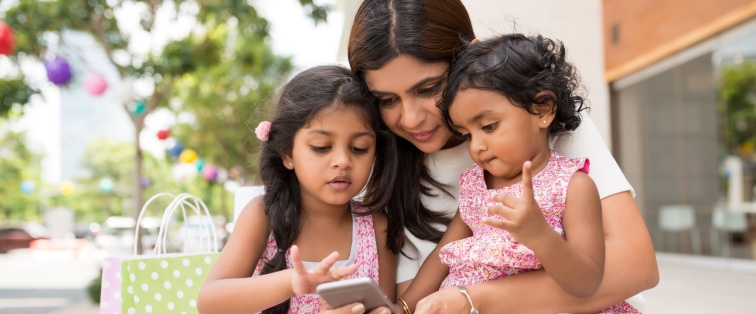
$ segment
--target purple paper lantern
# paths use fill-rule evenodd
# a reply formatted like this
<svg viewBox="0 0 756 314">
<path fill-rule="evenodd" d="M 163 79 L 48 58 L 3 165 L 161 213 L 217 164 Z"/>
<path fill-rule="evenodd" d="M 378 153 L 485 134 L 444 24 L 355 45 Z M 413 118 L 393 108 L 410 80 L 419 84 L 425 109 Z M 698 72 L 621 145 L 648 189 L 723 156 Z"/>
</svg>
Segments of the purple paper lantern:
<svg viewBox="0 0 756 314">
<path fill-rule="evenodd" d="M 201 171 L 201 173 L 202 177 L 209 181 L 214 181 L 217 179 L 218 175 L 218 171 L 216 167 L 212 165 L 208 164 L 206 165 L 205 165 Z"/>
<path fill-rule="evenodd" d="M 58 86 L 63 86 L 70 82 L 72 75 L 72 71 L 70 66 L 68 62 L 64 59 L 60 57 L 55 57 L 54 59 L 46 61 L 44 64 L 47 72 L 47 76 L 49 80 L 53 83 Z"/>
<path fill-rule="evenodd" d="M 143 188 L 147 188 L 151 183 L 151 179 L 150 181 L 149 177 L 144 176 L 140 178 L 140 183 L 142 187 Z"/>
</svg>

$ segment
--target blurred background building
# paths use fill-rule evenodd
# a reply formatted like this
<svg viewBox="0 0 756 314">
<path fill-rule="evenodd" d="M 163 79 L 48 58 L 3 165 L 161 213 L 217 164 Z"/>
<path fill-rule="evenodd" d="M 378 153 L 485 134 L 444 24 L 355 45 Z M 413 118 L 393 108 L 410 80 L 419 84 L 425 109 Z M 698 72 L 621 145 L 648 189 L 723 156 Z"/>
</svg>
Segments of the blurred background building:
<svg viewBox="0 0 756 314">
<path fill-rule="evenodd" d="M 692 2 L 679 0 L 643 1 L 605 0 L 604 5 L 604 34 L 606 77 L 611 93 L 611 117 L 613 152 L 637 193 L 636 200 L 643 211 L 657 250 L 754 259 L 756 227 L 754 200 L 754 163 L 756 87 L 756 1 L 746 0 L 713 1 L 705 0 Z"/>
</svg>

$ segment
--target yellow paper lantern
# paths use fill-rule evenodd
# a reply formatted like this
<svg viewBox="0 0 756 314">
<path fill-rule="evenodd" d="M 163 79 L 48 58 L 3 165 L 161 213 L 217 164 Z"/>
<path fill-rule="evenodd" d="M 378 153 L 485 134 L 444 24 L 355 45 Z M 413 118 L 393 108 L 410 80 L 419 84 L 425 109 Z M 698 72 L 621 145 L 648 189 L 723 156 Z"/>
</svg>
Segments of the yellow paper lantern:
<svg viewBox="0 0 756 314">
<path fill-rule="evenodd" d="M 179 161 L 185 163 L 191 163 L 195 161 L 198 157 L 197 152 L 191 149 L 184 149 L 179 156 Z"/>
<path fill-rule="evenodd" d="M 74 183 L 70 181 L 64 181 L 60 183 L 59 188 L 61 195 L 66 196 L 73 194 L 75 187 Z"/>
</svg>

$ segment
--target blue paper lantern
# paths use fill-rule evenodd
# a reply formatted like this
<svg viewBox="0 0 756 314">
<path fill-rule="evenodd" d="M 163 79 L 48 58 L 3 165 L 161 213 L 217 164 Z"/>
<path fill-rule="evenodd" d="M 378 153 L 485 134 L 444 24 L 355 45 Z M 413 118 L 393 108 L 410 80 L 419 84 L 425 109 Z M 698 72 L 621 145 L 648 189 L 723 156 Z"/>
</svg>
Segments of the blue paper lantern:
<svg viewBox="0 0 756 314">
<path fill-rule="evenodd" d="M 178 157 L 184 149 L 183 145 L 181 143 L 177 142 L 176 143 L 173 147 L 169 149 L 169 154 L 174 157 Z"/>
<path fill-rule="evenodd" d="M 198 172 L 202 171 L 203 168 L 205 164 L 205 160 L 203 158 L 199 158 L 196 160 L 196 164 L 197 170 Z"/>
<path fill-rule="evenodd" d="M 114 184 L 112 180 L 108 178 L 102 178 L 99 183 L 101 191 L 108 193 L 112 191 L 114 186 Z"/>
<path fill-rule="evenodd" d="M 30 181 L 26 180 L 20 184 L 21 191 L 25 194 L 29 194 L 34 192 L 36 187 L 34 183 Z"/>
<path fill-rule="evenodd" d="M 68 62 L 63 58 L 59 57 L 55 57 L 54 59 L 46 61 L 44 65 L 46 69 L 48 79 L 53 83 L 58 86 L 63 86 L 69 83 L 72 77 L 72 71 L 70 66 Z"/>
<path fill-rule="evenodd" d="M 137 101 L 132 107 L 132 113 L 134 116 L 138 116 L 144 113 L 146 109 L 146 103 L 143 101 Z"/>
</svg>

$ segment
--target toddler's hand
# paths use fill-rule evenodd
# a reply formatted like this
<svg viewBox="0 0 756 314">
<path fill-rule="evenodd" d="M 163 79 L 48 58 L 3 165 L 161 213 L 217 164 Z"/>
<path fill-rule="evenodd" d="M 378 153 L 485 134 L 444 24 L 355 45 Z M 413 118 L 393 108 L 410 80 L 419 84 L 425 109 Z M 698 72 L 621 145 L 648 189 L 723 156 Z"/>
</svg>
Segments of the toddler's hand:
<svg viewBox="0 0 756 314">
<path fill-rule="evenodd" d="M 291 283 L 292 291 L 296 294 L 311 294 L 316 293 L 316 288 L 318 284 L 342 279 L 354 273 L 357 269 L 357 264 L 339 267 L 333 267 L 334 263 L 338 260 L 339 256 L 338 252 L 333 252 L 325 258 L 316 266 L 310 269 L 306 269 L 301 259 L 299 249 L 294 244 L 291 248 L 291 257 L 294 270 L 294 274 L 291 279 Z"/>
<path fill-rule="evenodd" d="M 534 195 L 532 181 L 532 165 L 530 161 L 526 161 L 523 165 L 522 178 L 522 197 L 518 198 L 514 196 L 506 194 L 494 194 L 491 199 L 500 203 L 492 205 L 488 209 L 488 213 L 498 215 L 505 219 L 500 219 L 492 217 L 483 218 L 483 223 L 495 227 L 502 229 L 510 233 L 516 241 L 532 249 L 544 233 L 553 230 L 546 221 L 541 210 L 535 200 Z"/>
</svg>

